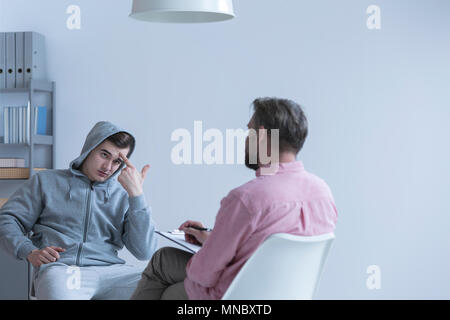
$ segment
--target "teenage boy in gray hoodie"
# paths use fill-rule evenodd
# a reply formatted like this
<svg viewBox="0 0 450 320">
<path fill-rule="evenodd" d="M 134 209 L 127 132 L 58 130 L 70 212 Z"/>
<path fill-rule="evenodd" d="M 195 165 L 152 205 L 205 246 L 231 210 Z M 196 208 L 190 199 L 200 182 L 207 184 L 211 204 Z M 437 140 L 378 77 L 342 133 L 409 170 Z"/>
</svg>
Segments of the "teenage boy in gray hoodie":
<svg viewBox="0 0 450 320">
<path fill-rule="evenodd" d="M 124 260 L 118 257 L 118 251 L 125 246 L 139 260 L 149 260 L 157 247 L 154 223 L 143 192 L 143 183 L 150 165 L 147 165 L 139 172 L 128 159 L 134 150 L 135 140 L 133 136 L 109 122 L 98 122 L 89 133 L 80 155 L 70 163 L 69 170 L 48 170 L 36 173 L 17 190 L 0 210 L 0 246 L 18 259 L 27 259 L 34 267 L 32 290 L 38 299 L 129 299 L 139 280 L 142 270 L 126 265 Z M 34 233 L 30 238 L 25 235 L 31 231 Z"/>
</svg>

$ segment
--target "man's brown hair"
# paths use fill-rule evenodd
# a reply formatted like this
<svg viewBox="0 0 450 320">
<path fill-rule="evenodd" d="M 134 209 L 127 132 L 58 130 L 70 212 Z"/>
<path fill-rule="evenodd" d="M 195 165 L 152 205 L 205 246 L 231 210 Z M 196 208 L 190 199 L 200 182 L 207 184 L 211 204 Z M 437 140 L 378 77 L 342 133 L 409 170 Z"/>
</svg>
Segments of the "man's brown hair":
<svg viewBox="0 0 450 320">
<path fill-rule="evenodd" d="M 279 129 L 279 152 L 292 152 L 297 154 L 302 148 L 308 133 L 308 125 L 306 117 L 300 105 L 291 100 L 275 98 L 257 98 L 252 103 L 254 110 L 253 124 L 256 131 L 261 126 L 268 130 L 268 134 L 270 134 L 270 129 Z"/>
</svg>

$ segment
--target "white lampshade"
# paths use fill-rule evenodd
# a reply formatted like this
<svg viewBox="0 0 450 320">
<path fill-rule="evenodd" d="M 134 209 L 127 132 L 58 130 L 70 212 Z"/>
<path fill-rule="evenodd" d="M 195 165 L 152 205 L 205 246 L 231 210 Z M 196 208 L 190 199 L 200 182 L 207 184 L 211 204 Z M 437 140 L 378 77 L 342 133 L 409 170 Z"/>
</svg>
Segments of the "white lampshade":
<svg viewBox="0 0 450 320">
<path fill-rule="evenodd" d="M 232 0 L 133 0 L 132 11 L 130 17 L 140 20 L 154 22 L 190 23 L 214 22 L 232 19 L 234 16 L 233 5 Z"/>
</svg>

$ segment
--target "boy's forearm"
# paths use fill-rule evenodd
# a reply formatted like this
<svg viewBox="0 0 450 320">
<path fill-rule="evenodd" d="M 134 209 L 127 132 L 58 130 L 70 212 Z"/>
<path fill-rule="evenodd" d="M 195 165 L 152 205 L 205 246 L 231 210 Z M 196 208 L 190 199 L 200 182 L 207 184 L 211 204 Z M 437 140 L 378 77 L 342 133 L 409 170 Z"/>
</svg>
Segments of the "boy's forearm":
<svg viewBox="0 0 450 320">
<path fill-rule="evenodd" d="M 151 217 L 151 209 L 147 204 L 144 195 L 139 195 L 141 196 L 129 198 L 130 204 L 129 210 L 127 214 L 127 220 L 125 225 L 124 242 L 129 251 L 139 260 L 148 260 L 156 249 L 157 241 L 155 233 L 155 225 Z"/>
</svg>

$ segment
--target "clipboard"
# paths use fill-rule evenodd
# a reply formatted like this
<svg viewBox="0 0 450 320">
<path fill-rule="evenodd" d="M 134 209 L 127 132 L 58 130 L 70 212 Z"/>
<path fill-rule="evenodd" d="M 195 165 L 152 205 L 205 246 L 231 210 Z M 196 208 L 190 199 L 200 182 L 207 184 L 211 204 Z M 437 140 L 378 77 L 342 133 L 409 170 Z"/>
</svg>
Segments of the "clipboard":
<svg viewBox="0 0 450 320">
<path fill-rule="evenodd" d="M 155 232 L 165 238 L 174 242 L 188 251 L 195 254 L 196 252 L 200 250 L 201 246 L 189 243 L 184 239 L 184 233 L 178 233 L 164 232 L 157 230 L 155 230 Z"/>
</svg>

